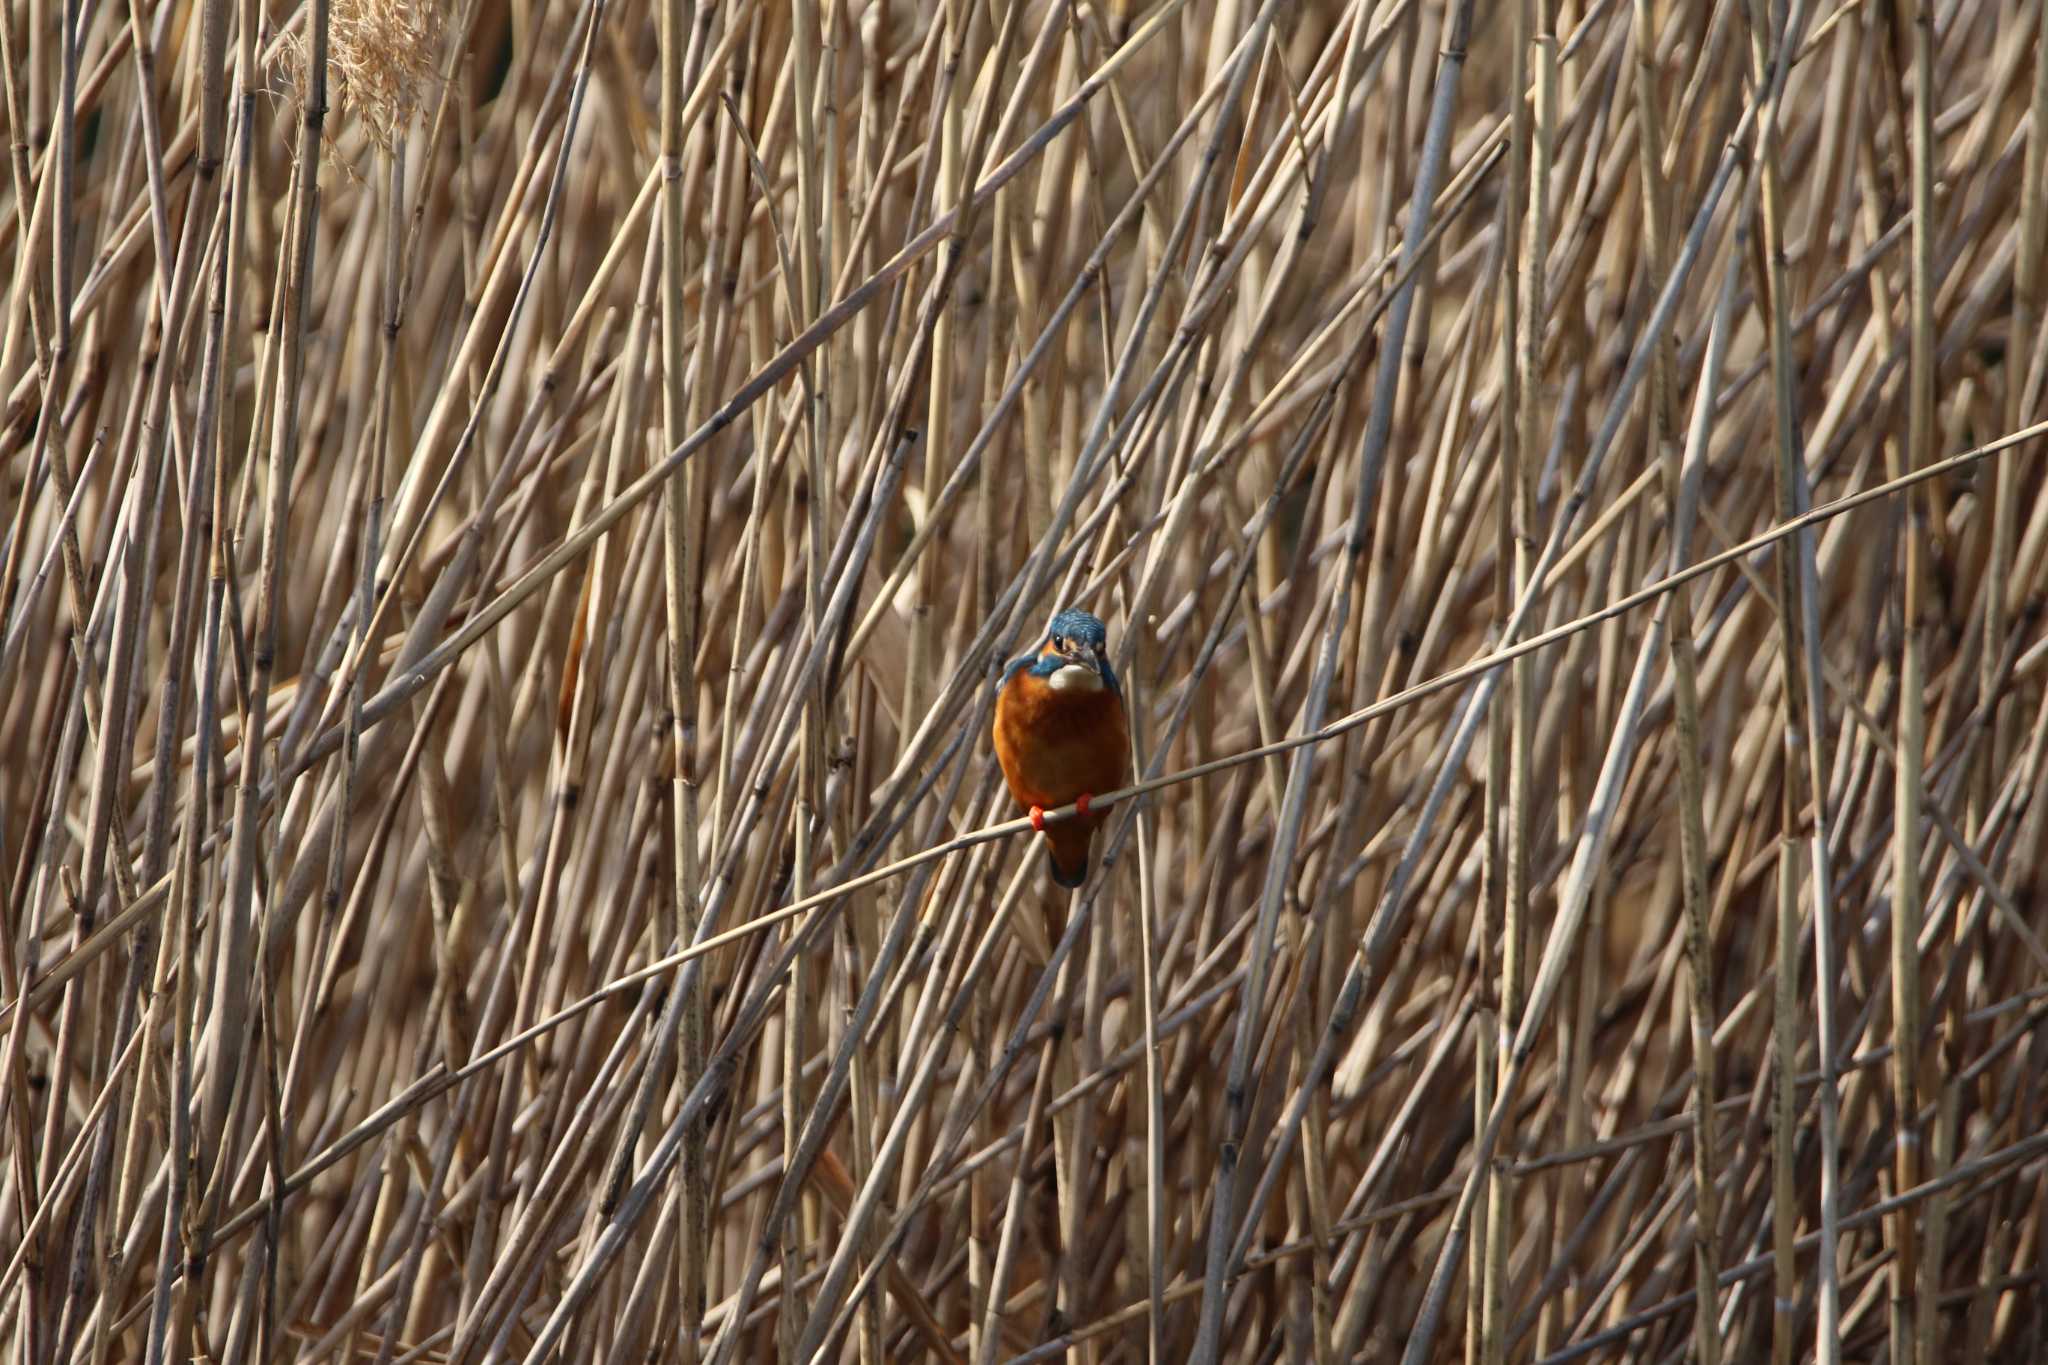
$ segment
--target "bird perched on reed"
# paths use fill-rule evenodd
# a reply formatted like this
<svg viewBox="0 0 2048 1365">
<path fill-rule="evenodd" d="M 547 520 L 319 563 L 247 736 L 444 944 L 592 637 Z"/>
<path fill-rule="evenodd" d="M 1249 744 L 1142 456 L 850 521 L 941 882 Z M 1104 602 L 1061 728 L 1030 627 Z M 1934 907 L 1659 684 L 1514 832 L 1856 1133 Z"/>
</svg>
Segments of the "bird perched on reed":
<svg viewBox="0 0 2048 1365">
<path fill-rule="evenodd" d="M 1129 744 L 1126 713 L 1119 683 L 1107 656 L 1107 632 L 1101 620 L 1083 610 L 1067 609 L 1058 613 L 1036 649 L 1009 662 L 999 682 L 993 732 L 996 753 L 1011 794 L 1045 839 L 1053 880 L 1063 888 L 1078 888 L 1085 882 L 1094 832 L 1104 817 L 1088 809 L 1093 796 L 1125 785 Z M 1043 820 L 1046 809 L 1077 803 L 1076 817 L 1049 825 Z"/>
</svg>

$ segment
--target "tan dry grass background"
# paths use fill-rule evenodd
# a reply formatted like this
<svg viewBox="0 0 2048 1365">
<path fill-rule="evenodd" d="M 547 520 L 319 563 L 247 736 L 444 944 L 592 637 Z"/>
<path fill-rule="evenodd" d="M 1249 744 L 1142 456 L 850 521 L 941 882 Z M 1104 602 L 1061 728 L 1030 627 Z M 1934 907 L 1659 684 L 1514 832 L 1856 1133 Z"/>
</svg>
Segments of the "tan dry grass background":
<svg viewBox="0 0 2048 1365">
<path fill-rule="evenodd" d="M 625 4 L 6 0 L 0 593 L 0 1344 L 17 1360 L 2031 1361 L 2048 1357 L 2045 583 L 2043 0 L 1462 0 Z M 1088 889 L 1059 897 L 992 772 L 988 678 L 1063 603 L 1104 615 L 1131 698 L 1143 797 L 1115 802 Z"/>
</svg>

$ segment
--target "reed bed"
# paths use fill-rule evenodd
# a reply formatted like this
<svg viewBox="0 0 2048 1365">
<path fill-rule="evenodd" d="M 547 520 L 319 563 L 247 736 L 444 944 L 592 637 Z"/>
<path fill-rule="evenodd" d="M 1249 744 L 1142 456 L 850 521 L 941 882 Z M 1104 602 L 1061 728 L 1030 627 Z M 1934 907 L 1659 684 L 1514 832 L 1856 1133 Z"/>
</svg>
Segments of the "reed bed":
<svg viewBox="0 0 2048 1365">
<path fill-rule="evenodd" d="M 0 340 L 0 1341 L 17 1361 L 950 1361 L 2024 1361 L 2048 1359 L 2048 664 L 2043 0 L 1197 0 L 484 4 L 475 0 L 4 0 L 6 330 Z M 1108 794 L 1089 884 L 1058 891 L 988 745 L 994 671 L 1068 604 L 1105 617 L 1131 708 L 1134 786 Z"/>
</svg>

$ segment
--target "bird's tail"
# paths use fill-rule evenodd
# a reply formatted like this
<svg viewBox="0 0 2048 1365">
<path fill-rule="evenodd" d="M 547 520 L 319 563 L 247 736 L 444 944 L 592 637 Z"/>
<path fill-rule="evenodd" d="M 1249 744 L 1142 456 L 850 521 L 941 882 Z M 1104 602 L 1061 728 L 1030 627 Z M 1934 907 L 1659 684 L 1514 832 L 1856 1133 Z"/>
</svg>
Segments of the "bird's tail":
<svg viewBox="0 0 2048 1365">
<path fill-rule="evenodd" d="M 1094 831 L 1091 821 L 1070 820 L 1046 827 L 1044 834 L 1050 871 L 1055 884 L 1070 890 L 1080 888 L 1085 882 L 1090 868 L 1090 853 Z"/>
</svg>

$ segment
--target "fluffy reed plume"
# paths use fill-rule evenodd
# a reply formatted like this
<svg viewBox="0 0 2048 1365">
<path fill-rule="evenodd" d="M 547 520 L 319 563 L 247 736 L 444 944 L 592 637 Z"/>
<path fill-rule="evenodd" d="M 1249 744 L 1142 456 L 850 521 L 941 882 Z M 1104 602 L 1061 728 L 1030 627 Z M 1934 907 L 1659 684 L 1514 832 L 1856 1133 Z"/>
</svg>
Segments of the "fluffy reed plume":
<svg viewBox="0 0 2048 1365">
<path fill-rule="evenodd" d="M 352 116 L 376 146 L 388 152 L 394 150 L 396 139 L 432 95 L 447 9 L 439 0 L 340 0 L 330 8 L 328 74 L 341 111 Z M 276 53 L 293 94 L 303 103 L 311 87 L 310 50 L 303 21 L 279 34 Z"/>
<path fill-rule="evenodd" d="M 0 1348 L 21 1361 L 1119 1362 L 2026 1361 L 2048 1357 L 2048 775 L 2048 470 L 2043 467 L 2048 116 L 2043 0 L 1218 0 L 458 4 L 0 1 L 10 175 L 0 187 L 0 385 Z M 989 754 L 990 678 L 1064 604 L 1103 616 L 1132 710 L 1134 790 L 1105 794 L 1092 881 L 1059 893 Z"/>
</svg>

